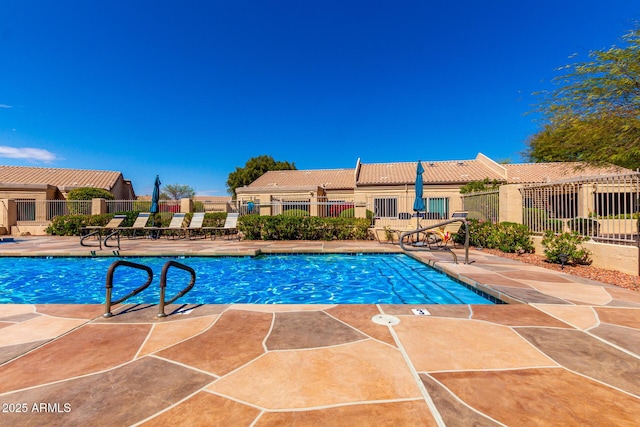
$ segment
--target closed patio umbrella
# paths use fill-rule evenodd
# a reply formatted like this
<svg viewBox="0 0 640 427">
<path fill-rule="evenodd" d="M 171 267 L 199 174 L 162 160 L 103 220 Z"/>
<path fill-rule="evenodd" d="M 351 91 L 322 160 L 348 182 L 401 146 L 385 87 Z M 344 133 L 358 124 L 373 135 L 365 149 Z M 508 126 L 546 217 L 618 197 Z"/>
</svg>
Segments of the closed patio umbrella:
<svg viewBox="0 0 640 427">
<path fill-rule="evenodd" d="M 155 180 L 151 203 L 150 212 L 153 216 L 153 222 L 155 226 L 155 216 L 159 211 L 159 207 L 160 187 L 161 183 L 158 175 L 157 175 Z"/>
<path fill-rule="evenodd" d="M 416 172 L 415 189 L 415 198 L 414 202 L 413 209 L 416 213 L 417 219 L 417 228 L 419 228 L 419 224 L 420 212 L 424 212 L 426 210 L 423 198 L 423 179 L 422 175 L 424 171 L 421 161 L 418 161 L 417 166 Z"/>
</svg>

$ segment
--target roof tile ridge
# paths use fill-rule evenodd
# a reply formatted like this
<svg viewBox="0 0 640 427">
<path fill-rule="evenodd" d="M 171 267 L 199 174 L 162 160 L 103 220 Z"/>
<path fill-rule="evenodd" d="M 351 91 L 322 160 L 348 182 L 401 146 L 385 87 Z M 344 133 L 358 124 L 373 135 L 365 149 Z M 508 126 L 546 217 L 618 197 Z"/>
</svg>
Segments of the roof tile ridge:
<svg viewBox="0 0 640 427">
<path fill-rule="evenodd" d="M 68 171 L 72 171 L 79 172 L 77 171 L 98 172 L 117 173 L 121 173 L 121 172 L 113 170 L 91 169 L 69 168 L 54 167 L 40 166 L 36 166 L 14 165 L 0 165 L 0 167 L 11 168 L 32 169 L 51 170 Z"/>
</svg>

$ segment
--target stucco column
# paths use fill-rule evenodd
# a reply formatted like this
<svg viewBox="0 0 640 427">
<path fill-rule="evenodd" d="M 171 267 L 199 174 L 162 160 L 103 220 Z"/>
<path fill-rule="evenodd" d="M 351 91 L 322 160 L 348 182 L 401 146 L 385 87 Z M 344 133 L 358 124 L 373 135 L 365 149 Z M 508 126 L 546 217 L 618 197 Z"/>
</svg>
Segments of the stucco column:
<svg viewBox="0 0 640 427">
<path fill-rule="evenodd" d="M 93 198 L 92 200 L 91 213 L 93 215 L 99 215 L 107 213 L 106 199 L 100 198 Z"/>
<path fill-rule="evenodd" d="M 594 204 L 594 200 L 593 196 L 594 188 L 593 184 L 589 184 L 585 183 L 579 187 L 578 192 L 578 217 L 587 218 L 595 209 Z"/>
<path fill-rule="evenodd" d="M 354 203 L 354 216 L 357 218 L 366 218 L 366 212 L 367 208 L 365 200 L 356 200 Z"/>
<path fill-rule="evenodd" d="M 193 203 L 191 199 L 189 198 L 182 198 L 180 201 L 180 212 L 183 213 L 189 213 L 193 212 Z"/>
<path fill-rule="evenodd" d="M 10 199 L 0 199 L 0 234 L 11 234 L 11 227 L 17 225 L 17 206 L 14 200 Z"/>
<path fill-rule="evenodd" d="M 499 222 L 512 222 L 522 224 L 523 222 L 523 202 L 520 190 L 521 186 L 516 184 L 508 184 L 499 186 Z"/>
<path fill-rule="evenodd" d="M 315 217 L 317 217 L 319 209 L 318 208 L 318 197 L 316 193 L 312 192 L 310 192 L 310 203 L 309 207 L 310 211 L 309 212 L 310 216 Z"/>
<path fill-rule="evenodd" d="M 260 201 L 260 215 L 267 216 L 271 216 L 272 214 L 271 196 L 267 194 L 260 194 L 258 198 Z"/>
</svg>

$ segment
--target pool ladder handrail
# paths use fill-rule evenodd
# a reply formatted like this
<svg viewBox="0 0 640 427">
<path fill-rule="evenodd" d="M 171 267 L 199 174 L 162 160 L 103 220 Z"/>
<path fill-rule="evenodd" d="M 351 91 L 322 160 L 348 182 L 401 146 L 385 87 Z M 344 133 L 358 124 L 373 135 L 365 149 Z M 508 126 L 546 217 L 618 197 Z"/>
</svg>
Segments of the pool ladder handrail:
<svg viewBox="0 0 640 427">
<path fill-rule="evenodd" d="M 106 288 L 105 311 L 103 317 L 108 318 L 114 316 L 111 312 L 111 306 L 122 303 L 127 299 L 138 294 L 148 287 L 149 287 L 153 279 L 153 272 L 151 268 L 145 265 L 124 260 L 116 260 L 108 269 L 106 281 Z M 196 278 L 196 274 L 194 269 L 190 267 L 172 260 L 165 262 L 162 270 L 160 284 L 160 297 L 158 317 L 166 317 L 164 310 L 165 306 L 172 303 L 192 289 L 195 284 Z M 148 275 L 147 281 L 141 286 L 116 301 L 112 301 L 113 277 L 116 269 L 121 266 L 128 267 L 146 271 Z M 165 294 L 167 277 L 167 273 L 170 267 L 175 267 L 187 271 L 191 274 L 191 279 L 190 284 L 169 300 L 165 302 Z"/>
<path fill-rule="evenodd" d="M 465 228 L 465 242 L 464 246 L 465 250 L 465 258 L 464 263 L 469 265 L 469 232 L 468 221 L 464 218 L 455 218 L 425 227 L 414 230 L 407 231 L 401 234 L 399 238 L 399 244 L 402 249 L 406 251 L 446 251 L 453 255 L 455 265 L 458 263 L 457 256 L 448 246 L 436 246 L 436 248 L 431 248 L 430 243 L 425 241 L 429 238 L 429 233 L 425 233 L 426 231 L 445 226 L 455 222 L 462 222 Z M 417 241 L 421 245 L 409 245 L 407 248 L 404 243 L 404 238 L 415 234 L 419 237 L 421 233 L 425 234 L 424 241 L 423 242 Z"/>
<path fill-rule="evenodd" d="M 188 266 L 169 259 L 164 265 L 161 273 L 159 311 L 157 317 L 164 317 L 168 316 L 164 312 L 165 306 L 172 303 L 192 289 L 195 284 L 196 278 L 196 274 L 194 269 Z M 165 296 L 167 275 L 168 271 L 172 266 L 183 270 L 189 272 L 191 276 L 191 280 L 188 286 L 180 291 L 180 292 L 166 302 L 165 300 Z"/>
<path fill-rule="evenodd" d="M 124 260 L 117 260 L 111 264 L 108 270 L 106 280 L 106 289 L 105 312 L 102 317 L 108 318 L 114 316 L 111 312 L 111 306 L 117 304 L 121 303 L 127 299 L 138 294 L 148 287 L 149 287 L 153 279 L 153 272 L 151 268 L 145 265 Z M 116 301 L 112 301 L 113 277 L 116 269 L 121 266 L 128 267 L 146 271 L 148 275 L 147 281 L 141 286 Z"/>
</svg>

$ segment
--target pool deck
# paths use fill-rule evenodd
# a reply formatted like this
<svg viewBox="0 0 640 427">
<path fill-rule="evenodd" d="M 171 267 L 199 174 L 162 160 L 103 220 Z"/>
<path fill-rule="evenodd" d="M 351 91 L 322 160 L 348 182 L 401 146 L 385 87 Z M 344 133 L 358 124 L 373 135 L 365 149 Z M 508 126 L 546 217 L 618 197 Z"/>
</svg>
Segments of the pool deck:
<svg viewBox="0 0 640 427">
<path fill-rule="evenodd" d="M 0 305 L 0 425 L 25 426 L 87 425 L 292 426 L 504 426 L 633 426 L 640 420 L 640 293 L 474 251 L 470 251 L 471 264 L 463 264 L 463 250 L 456 250 L 461 264 L 454 264 L 448 253 L 414 253 L 429 264 L 506 301 L 509 305 L 175 305 L 167 307 L 168 318 L 156 318 L 157 306 L 135 305 L 116 306 L 114 318 L 102 318 L 103 305 Z M 348 252 L 400 252 L 397 246 L 372 242 L 244 242 L 221 240 L 122 240 L 120 255 L 253 255 L 257 253 Z M 77 255 L 114 256 L 113 249 L 82 248 L 77 237 L 22 237 L 0 244 L 0 256 L 50 256 Z M 412 309 L 420 309 L 430 314 L 415 314 Z"/>
</svg>

